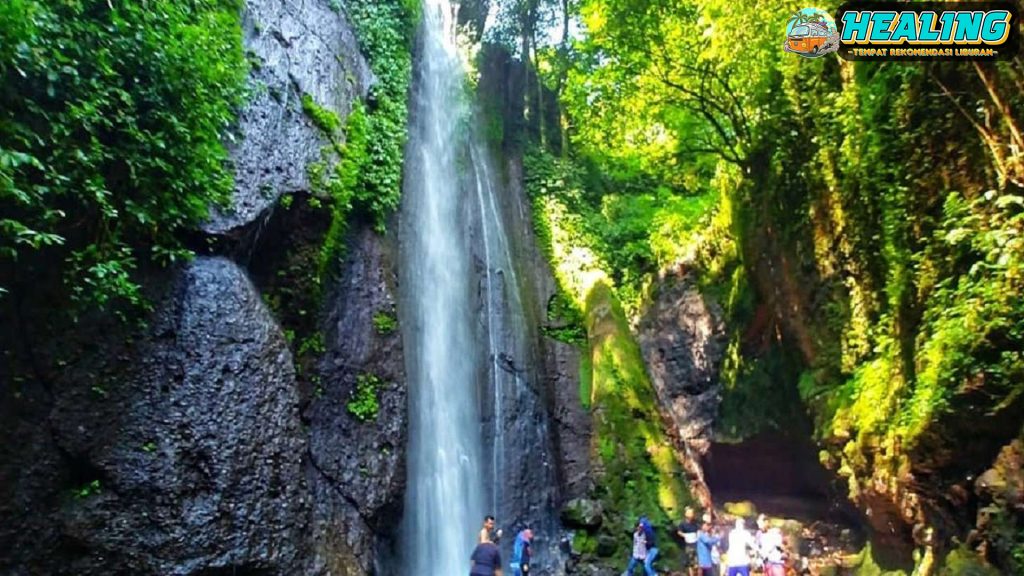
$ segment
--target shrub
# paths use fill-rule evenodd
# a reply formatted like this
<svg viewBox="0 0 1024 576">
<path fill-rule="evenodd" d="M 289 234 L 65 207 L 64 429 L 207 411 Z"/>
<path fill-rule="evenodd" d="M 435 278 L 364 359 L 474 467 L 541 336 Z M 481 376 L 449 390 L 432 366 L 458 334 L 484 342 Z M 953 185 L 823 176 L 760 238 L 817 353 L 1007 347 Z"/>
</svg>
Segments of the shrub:
<svg viewBox="0 0 1024 576">
<path fill-rule="evenodd" d="M 376 419 L 379 410 L 378 391 L 382 384 L 381 380 L 376 376 L 371 374 L 360 374 L 357 378 L 356 385 L 352 392 L 347 408 L 350 414 L 358 420 L 364 422 Z"/>
<path fill-rule="evenodd" d="M 0 258 L 30 271 L 56 262 L 75 302 L 107 310 L 125 302 L 138 307 L 143 301 L 133 274 L 144 260 L 166 264 L 189 255 L 180 242 L 179 234 L 206 217 L 211 203 L 227 204 L 233 184 L 222 142 L 243 98 L 247 67 L 241 44 L 240 3 L 236 0 L 153 0 L 143 3 L 85 0 L 77 2 L 45 2 L 41 0 L 7 0 L 0 5 L 0 209 Z"/>
</svg>

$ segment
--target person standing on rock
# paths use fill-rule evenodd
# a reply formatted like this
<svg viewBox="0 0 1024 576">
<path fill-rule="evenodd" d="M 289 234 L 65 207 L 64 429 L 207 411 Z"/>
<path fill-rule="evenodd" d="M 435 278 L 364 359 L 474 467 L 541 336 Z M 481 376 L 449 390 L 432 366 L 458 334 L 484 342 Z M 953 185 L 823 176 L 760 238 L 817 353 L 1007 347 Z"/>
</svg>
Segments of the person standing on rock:
<svg viewBox="0 0 1024 576">
<path fill-rule="evenodd" d="M 676 533 L 682 541 L 683 553 L 683 567 L 685 572 L 690 576 L 698 576 L 699 570 L 697 552 L 698 533 L 700 529 L 700 525 L 696 522 L 694 509 L 691 507 L 686 507 L 684 514 L 684 519 L 678 527 Z"/>
<path fill-rule="evenodd" d="M 531 545 L 533 534 L 531 529 L 527 528 L 519 532 L 516 537 L 514 542 L 511 562 L 511 566 L 513 576 L 523 576 L 529 574 L 530 569 Z"/>
<path fill-rule="evenodd" d="M 757 545 L 752 535 L 745 528 L 745 524 L 743 518 L 738 518 L 735 523 L 735 527 L 730 533 L 728 539 L 727 564 L 727 576 L 749 576 L 751 561 L 750 551 L 757 551 Z"/>
<path fill-rule="evenodd" d="M 502 564 L 500 552 L 496 544 L 488 540 L 478 544 L 474 550 L 471 557 L 471 567 L 470 576 L 502 576 Z"/>
<path fill-rule="evenodd" d="M 641 519 L 635 526 L 633 534 L 633 544 L 630 559 L 626 571 L 624 575 L 632 576 L 634 569 L 639 563 L 642 567 L 647 556 L 647 552 L 646 537 Z"/>
</svg>

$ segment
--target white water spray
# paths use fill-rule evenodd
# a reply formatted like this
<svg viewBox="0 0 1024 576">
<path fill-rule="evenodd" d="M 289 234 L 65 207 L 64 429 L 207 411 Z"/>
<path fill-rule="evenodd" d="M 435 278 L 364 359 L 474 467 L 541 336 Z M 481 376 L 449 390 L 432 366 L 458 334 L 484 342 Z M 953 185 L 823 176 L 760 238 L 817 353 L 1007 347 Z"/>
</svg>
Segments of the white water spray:
<svg viewBox="0 0 1024 576">
<path fill-rule="evenodd" d="M 484 485 L 477 376 L 481 349 L 475 338 L 472 301 L 474 290 L 467 235 L 467 214 L 460 188 L 459 159 L 463 154 L 464 134 L 460 134 L 468 111 L 464 103 L 464 75 L 456 48 L 455 9 L 447 0 L 424 0 L 422 43 L 416 87 L 411 102 L 410 142 L 407 152 L 402 217 L 402 258 L 403 330 L 410 395 L 409 464 L 405 517 L 404 574 L 466 574 L 478 527 L 483 515 Z"/>
</svg>

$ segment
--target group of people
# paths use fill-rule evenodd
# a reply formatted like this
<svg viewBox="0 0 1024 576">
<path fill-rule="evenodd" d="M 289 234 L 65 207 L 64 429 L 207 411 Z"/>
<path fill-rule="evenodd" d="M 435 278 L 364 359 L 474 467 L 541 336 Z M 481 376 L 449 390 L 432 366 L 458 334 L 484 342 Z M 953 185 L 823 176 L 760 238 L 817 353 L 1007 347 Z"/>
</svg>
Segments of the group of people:
<svg viewBox="0 0 1024 576">
<path fill-rule="evenodd" d="M 495 532 L 495 518 L 491 515 L 486 516 L 478 537 L 478 542 L 471 556 L 471 567 L 470 576 L 503 576 L 501 555 L 498 546 L 502 533 L 500 529 Z M 513 545 L 512 557 L 509 565 L 512 576 L 528 576 L 530 569 L 530 561 L 532 554 L 531 545 L 533 538 L 533 532 L 529 527 L 518 532 Z"/>
<path fill-rule="evenodd" d="M 769 526 L 766 518 L 762 513 L 757 519 L 757 530 L 753 534 L 745 528 L 745 521 L 739 517 L 727 535 L 723 535 L 714 527 L 710 514 L 705 514 L 698 524 L 694 509 L 687 507 L 683 519 L 676 529 L 676 535 L 681 539 L 684 549 L 684 567 L 688 576 L 749 576 L 753 567 L 763 570 L 764 576 L 786 576 L 784 540 L 780 528 Z M 503 576 L 501 553 L 498 544 L 502 535 L 502 530 L 495 530 L 495 518 L 489 514 L 485 519 L 472 554 L 470 576 Z M 646 576 L 656 576 L 654 564 L 659 554 L 654 527 L 646 516 L 641 516 L 634 527 L 631 553 L 625 574 L 632 576 L 637 566 L 642 567 Z M 509 565 L 512 576 L 529 576 L 532 548 L 533 532 L 529 527 L 517 532 Z"/>
<path fill-rule="evenodd" d="M 786 576 L 784 541 L 781 531 L 778 527 L 769 527 L 766 516 L 760 515 L 757 520 L 757 531 L 753 534 L 745 528 L 745 521 L 741 518 L 736 520 L 733 529 L 724 537 L 713 526 L 710 514 L 705 514 L 700 523 L 696 522 L 694 509 L 686 508 L 683 520 L 676 529 L 676 534 L 683 542 L 685 567 L 688 576 L 721 576 L 721 566 L 725 566 L 727 576 L 749 576 L 753 566 L 763 570 L 764 576 Z M 641 517 L 634 528 L 632 549 L 626 573 L 631 576 L 636 566 L 643 566 L 646 576 L 656 575 L 654 564 L 658 554 L 654 530 L 647 517 Z"/>
</svg>

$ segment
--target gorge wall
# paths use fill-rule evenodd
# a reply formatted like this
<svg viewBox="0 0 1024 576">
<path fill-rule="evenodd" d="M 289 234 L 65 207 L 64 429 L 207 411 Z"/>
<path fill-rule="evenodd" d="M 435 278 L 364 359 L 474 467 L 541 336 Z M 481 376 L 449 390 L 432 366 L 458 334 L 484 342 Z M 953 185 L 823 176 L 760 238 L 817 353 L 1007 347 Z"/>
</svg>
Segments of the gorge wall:
<svg viewBox="0 0 1024 576">
<path fill-rule="evenodd" d="M 849 568 L 867 574 L 1013 573 L 1024 565 L 1024 468 L 1022 424 L 1021 192 L 1013 158 L 999 158 L 993 174 L 983 147 L 945 138 L 977 129 L 965 108 L 952 115 L 932 83 L 967 86 L 984 101 L 1000 89 L 984 67 L 874 73 L 838 64 L 780 65 L 766 77 L 765 135 L 738 148 L 746 155 L 716 168 L 711 190 L 665 191 L 645 177 L 630 182 L 574 155 L 566 139 L 574 127 L 550 83 L 512 55 L 519 47 L 479 45 L 477 84 L 454 87 L 479 105 L 450 129 L 471 144 L 458 156 L 469 292 L 463 303 L 475 344 L 488 349 L 474 364 L 488 507 L 508 536 L 526 525 L 536 529 L 539 573 L 618 574 L 635 518 L 646 514 L 668 536 L 687 505 L 706 507 L 768 487 L 790 497 L 809 494 L 865 532 L 870 544 Z M 399 573 L 407 486 L 409 330 L 402 318 L 398 201 L 416 4 L 389 0 L 246 0 L 240 20 L 251 91 L 227 140 L 234 197 L 180 239 L 198 256 L 163 267 L 145 260 L 135 272 L 151 307 L 130 321 L 92 310 L 65 317 L 63 279 L 47 260 L 16 282 L 24 262 L 0 266 L 0 574 L 342 575 Z M 652 243 L 669 216 L 688 224 L 672 232 L 670 256 L 636 255 L 637 244 Z M 488 11 L 481 3 L 465 2 L 462 19 L 482 29 Z M 677 562 L 678 547 L 664 543 L 663 566 Z M 873 134 L 863 126 L 897 126 L 903 133 Z M 778 482 L 748 478 L 751 464 Z"/>
<path fill-rule="evenodd" d="M 92 314 L 58 330 L 37 319 L 49 293 L 25 293 L 4 301 L 2 339 L 9 356 L 4 364 L 0 472 L 0 572 L 7 574 L 364 574 L 372 571 L 380 549 L 394 531 L 404 489 L 405 397 L 401 337 L 385 320 L 394 316 L 395 265 L 390 241 L 356 219 L 348 234 L 349 250 L 322 287 L 317 285 L 317 261 L 329 224 L 308 171 L 331 144 L 310 114 L 305 98 L 342 119 L 375 82 L 344 14 L 324 1 L 251 0 L 245 4 L 242 20 L 252 96 L 241 113 L 231 150 L 236 186 L 231 209 L 217 210 L 192 242 L 205 255 L 165 271 L 149 270 L 143 282 L 154 308 L 141 329 Z M 358 416 L 348 407 L 362 382 L 371 382 L 372 413 Z"/>
</svg>

